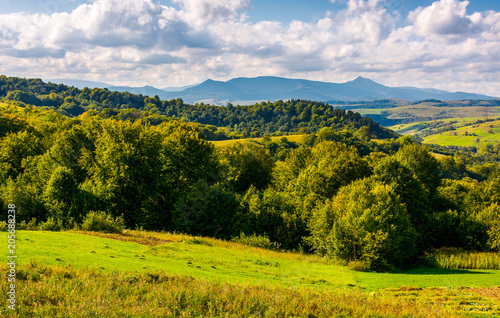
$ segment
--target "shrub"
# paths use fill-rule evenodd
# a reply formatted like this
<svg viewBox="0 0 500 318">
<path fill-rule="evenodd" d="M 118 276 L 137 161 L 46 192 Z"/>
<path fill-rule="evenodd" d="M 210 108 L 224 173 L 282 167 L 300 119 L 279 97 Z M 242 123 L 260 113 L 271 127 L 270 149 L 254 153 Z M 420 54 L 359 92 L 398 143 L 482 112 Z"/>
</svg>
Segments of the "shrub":
<svg viewBox="0 0 500 318">
<path fill-rule="evenodd" d="M 55 219 L 51 217 L 49 217 L 46 222 L 42 222 L 38 225 L 38 229 L 44 231 L 60 231 L 65 229 L 63 223 L 61 219 Z"/>
<path fill-rule="evenodd" d="M 1 221 L 0 224 L 0 231 L 6 231 L 8 227 L 7 222 L 5 221 Z"/>
<path fill-rule="evenodd" d="M 371 270 L 380 271 L 387 271 L 399 266 L 405 265 L 415 254 L 415 233 L 408 216 L 406 208 L 390 186 L 377 183 L 371 183 L 370 179 L 364 179 L 353 183 L 346 187 L 341 188 L 333 200 L 327 202 L 316 210 L 310 221 L 311 236 L 308 241 L 317 253 L 331 257 L 336 257 L 348 261 L 363 260 Z"/>
<path fill-rule="evenodd" d="M 370 271 L 370 266 L 365 262 L 360 260 L 357 260 L 349 262 L 349 266 L 348 264 L 349 269 L 353 271 L 366 272 Z"/>
<path fill-rule="evenodd" d="M 232 240 L 234 242 L 255 247 L 267 249 L 272 250 L 279 250 L 281 244 L 276 242 L 271 242 L 269 238 L 267 236 L 254 234 L 252 235 L 246 235 L 242 232 L 243 233 L 240 233 L 239 237 L 233 237 Z"/>
<path fill-rule="evenodd" d="M 436 250 L 432 250 L 426 253 L 425 258 L 428 265 L 436 268 L 451 269 L 487 269 L 500 270 L 500 256 L 498 253 L 486 252 L 474 252 L 468 251 L 458 248 L 441 248 Z"/>
<path fill-rule="evenodd" d="M 124 230 L 125 226 L 125 222 L 122 216 L 114 218 L 110 215 L 102 211 L 90 211 L 84 218 L 82 222 L 82 230 L 91 231 L 101 232 L 116 233 L 120 233 Z"/>
<path fill-rule="evenodd" d="M 186 240 L 186 243 L 191 244 L 203 245 L 208 246 L 213 246 L 213 244 L 209 241 L 205 239 L 197 237 L 196 237 Z"/>
</svg>

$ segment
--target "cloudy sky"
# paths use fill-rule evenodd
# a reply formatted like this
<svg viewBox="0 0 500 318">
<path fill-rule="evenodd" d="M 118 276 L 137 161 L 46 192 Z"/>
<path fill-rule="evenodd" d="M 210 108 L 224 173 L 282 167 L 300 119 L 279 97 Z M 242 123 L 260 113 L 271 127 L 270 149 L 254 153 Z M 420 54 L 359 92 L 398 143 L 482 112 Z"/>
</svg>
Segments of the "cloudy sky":
<svg viewBox="0 0 500 318">
<path fill-rule="evenodd" d="M 454 91 L 466 91 L 500 96 L 500 1 L 496 0 L 281 0 L 1 0 L 0 11 L 0 74 L 25 77 L 85 79 L 119 85 L 169 87 L 198 83 L 207 79 L 226 80 L 236 77 L 249 77 L 269 75 L 344 83 L 360 75 L 390 86 L 432 87 Z"/>
</svg>

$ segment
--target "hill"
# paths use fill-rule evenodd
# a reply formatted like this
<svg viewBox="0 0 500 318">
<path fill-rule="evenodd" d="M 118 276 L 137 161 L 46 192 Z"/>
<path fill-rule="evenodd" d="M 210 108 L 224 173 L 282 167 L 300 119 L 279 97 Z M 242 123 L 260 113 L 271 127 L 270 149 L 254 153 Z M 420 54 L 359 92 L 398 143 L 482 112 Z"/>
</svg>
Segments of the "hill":
<svg viewBox="0 0 500 318">
<path fill-rule="evenodd" d="M 451 92 L 434 89 L 424 89 L 412 87 L 391 87 L 380 84 L 366 78 L 360 77 L 344 83 L 336 83 L 298 79 L 293 79 L 269 76 L 262 76 L 252 78 L 240 77 L 225 81 L 217 81 L 209 79 L 198 85 L 191 85 L 186 88 L 174 88 L 158 89 L 150 86 L 138 87 L 117 87 L 109 85 L 107 89 L 151 96 L 157 95 L 163 99 L 174 99 L 181 98 L 188 103 L 204 103 L 220 105 L 224 105 L 228 103 L 248 105 L 264 101 L 271 101 L 295 99 L 310 100 L 323 102 L 373 100 L 393 98 L 414 101 L 429 99 L 454 100 L 471 99 L 494 99 L 494 97 L 471 93 L 459 92 Z M 69 85 L 82 84 L 71 80 L 60 80 Z"/>
<path fill-rule="evenodd" d="M 203 101 L 214 104 L 239 103 L 250 103 L 271 100 L 304 99 L 324 102 L 341 101 L 372 100 L 393 98 L 414 101 L 428 99 L 441 99 L 445 100 L 464 99 L 491 99 L 495 97 L 459 92 L 453 93 L 441 90 L 429 89 L 422 89 L 411 87 L 391 87 L 380 84 L 366 78 L 359 77 L 352 81 L 341 83 L 335 83 L 265 76 L 251 78 L 236 78 L 225 82 L 208 80 L 198 85 L 179 92 L 167 94 L 168 98 L 181 98 L 190 103 Z"/>
<path fill-rule="evenodd" d="M 491 270 L 452 270 L 424 268 L 393 274 L 365 273 L 352 271 L 345 267 L 329 264 L 323 259 L 315 256 L 271 251 L 225 241 L 177 234 L 136 231 L 126 231 L 122 234 L 111 234 L 84 232 L 50 232 L 18 231 L 19 253 L 17 268 L 16 294 L 18 303 L 16 313 L 2 306 L 0 313 L 4 317 L 25 317 L 29 316 L 74 317 L 145 317 L 162 315 L 172 317 L 231 316 L 282 317 L 288 316 L 353 317 L 371 316 L 416 317 L 457 317 L 467 313 L 494 315 L 500 313 L 497 287 L 493 287 L 500 272 Z M 0 289 L 8 291 L 7 280 L 1 280 Z M 0 265 L 1 270 L 7 270 L 7 265 Z M 146 300 L 149 306 L 142 306 Z"/>
<path fill-rule="evenodd" d="M 111 91 L 107 89 L 89 88 L 80 89 L 51 83 L 45 83 L 39 79 L 24 79 L 12 77 L 0 76 L 0 98 L 51 109 L 70 117 L 74 117 L 89 111 L 104 111 L 104 117 L 117 116 L 121 119 L 138 119 L 142 116 L 150 116 L 149 124 L 157 124 L 166 120 L 163 116 L 201 124 L 223 127 L 229 132 L 246 137 L 258 137 L 264 134 L 311 133 L 319 131 L 321 128 L 330 127 L 338 131 L 346 129 L 353 132 L 364 126 L 368 126 L 374 138 L 392 138 L 397 137 L 394 133 L 382 127 L 374 121 L 351 111 L 342 110 L 321 102 L 298 100 L 271 102 L 264 102 L 248 106 L 233 106 L 223 107 L 200 104 L 191 105 L 186 103 L 181 99 L 161 100 L 158 96 L 152 97 L 126 92 Z M 204 84 L 207 86 L 218 87 L 220 83 L 215 82 Z"/>
</svg>

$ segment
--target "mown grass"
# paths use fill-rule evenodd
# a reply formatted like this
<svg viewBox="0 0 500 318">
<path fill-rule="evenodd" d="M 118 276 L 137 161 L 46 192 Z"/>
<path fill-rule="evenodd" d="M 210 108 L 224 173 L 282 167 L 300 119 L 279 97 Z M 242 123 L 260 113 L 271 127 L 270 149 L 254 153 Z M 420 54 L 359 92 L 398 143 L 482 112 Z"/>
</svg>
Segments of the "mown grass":
<svg viewBox="0 0 500 318">
<path fill-rule="evenodd" d="M 490 270 L 470 270 L 420 269 L 398 273 L 366 273 L 350 271 L 347 267 L 333 264 L 329 261 L 313 255 L 266 250 L 236 243 L 208 238 L 200 238 L 179 234 L 132 231 L 126 231 L 125 235 L 109 234 L 99 234 L 89 235 L 84 232 L 63 232 L 19 231 L 17 244 L 19 261 L 25 264 L 35 258 L 40 264 L 59 265 L 72 265 L 78 267 L 89 267 L 109 271 L 119 270 L 130 271 L 143 271 L 151 270 L 236 283 L 261 283 L 297 287 L 320 287 L 318 288 L 356 286 L 371 290 L 408 286 L 425 287 L 495 286 L 500 284 L 500 271 Z"/>
<path fill-rule="evenodd" d="M 355 279 L 347 268 L 328 264 L 317 256 L 271 251 L 240 244 L 207 238 L 197 238 L 177 234 L 128 231 L 125 235 L 104 234 L 107 238 L 84 234 L 84 232 L 62 232 L 18 231 L 18 244 L 19 261 L 26 263 L 35 258 L 40 264 L 61 265 L 71 264 L 78 267 L 88 266 L 106 271 L 121 270 L 132 271 L 156 270 L 174 274 L 179 274 L 231 282 L 248 283 L 266 283 L 290 286 L 342 286 L 355 285 Z M 147 241 L 159 242 L 162 244 L 148 244 Z M 136 243 L 141 242 L 149 245 Z"/>
<path fill-rule="evenodd" d="M 2 306 L 0 313 L 2 317 L 259 317 L 458 317 L 460 312 L 465 310 L 464 300 L 473 299 L 475 310 L 480 309 L 487 313 L 500 313 L 497 303 L 489 295 L 481 295 L 469 289 L 465 292 L 458 290 L 437 290 L 400 289 L 377 292 L 366 292 L 358 289 L 340 288 L 333 289 L 293 288 L 280 286 L 244 285 L 158 272 L 106 272 L 88 268 L 77 269 L 70 266 L 49 266 L 34 264 L 29 264 L 20 268 L 16 289 L 17 301 L 15 313 Z M 2 280 L 0 284 L 0 292 L 5 295 L 8 290 L 6 282 Z M 436 301 L 437 297 L 446 298 L 447 301 Z M 5 266 L 1 266 L 0 271 L 5 272 Z M 493 289 L 489 293 L 499 293 Z"/>
<path fill-rule="evenodd" d="M 379 114 L 383 111 L 387 112 L 389 119 L 409 119 L 413 121 L 417 121 L 414 119 L 429 120 L 435 120 L 452 119 L 459 120 L 462 118 L 470 118 L 474 117 L 478 118 L 495 117 L 500 116 L 500 107 L 469 106 L 459 107 L 450 107 L 434 106 L 431 104 L 424 103 L 416 105 L 409 105 L 390 108 L 368 109 L 353 109 L 353 111 L 359 112 L 363 115 L 372 114 Z"/>
<path fill-rule="evenodd" d="M 13 313 L 0 305 L 0 317 L 443 317 L 500 315 L 500 270 L 460 270 L 423 268 L 397 273 L 371 273 L 355 272 L 316 256 L 267 250 L 221 240 L 177 234 L 127 230 L 122 234 L 68 231 L 64 232 L 18 231 L 16 245 L 19 264 L 16 284 L 17 312 Z M 0 292 L 6 295 L 8 284 L 4 278 L 0 284 Z M 6 264 L 0 264 L 0 271 L 4 277 L 7 270 Z"/>
</svg>

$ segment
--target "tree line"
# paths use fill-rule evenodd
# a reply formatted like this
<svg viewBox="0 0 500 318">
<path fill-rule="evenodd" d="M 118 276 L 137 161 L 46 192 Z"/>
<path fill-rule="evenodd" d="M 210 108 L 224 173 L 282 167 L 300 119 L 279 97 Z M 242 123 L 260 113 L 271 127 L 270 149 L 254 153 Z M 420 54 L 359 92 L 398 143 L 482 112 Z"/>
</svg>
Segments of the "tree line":
<svg viewBox="0 0 500 318">
<path fill-rule="evenodd" d="M 193 105 L 185 104 L 182 99 L 162 100 L 157 96 L 152 97 L 122 92 L 111 91 L 107 89 L 91 88 L 80 89 L 60 84 L 45 83 L 40 79 L 28 79 L 3 76 L 0 77 L 0 98 L 54 110 L 59 113 L 71 117 L 75 117 L 89 111 L 103 112 L 103 116 L 111 117 L 116 116 L 125 119 L 141 116 L 154 125 L 165 121 L 165 117 L 219 127 L 226 127 L 227 134 L 220 131 L 211 137 L 217 139 L 239 136 L 244 137 L 260 137 L 265 134 L 314 133 L 325 126 L 337 130 L 348 129 L 353 132 L 366 126 L 374 138 L 392 138 L 397 137 L 395 133 L 381 126 L 373 120 L 351 111 L 347 111 L 332 107 L 325 103 L 300 100 L 269 102 L 262 102 L 254 105 L 244 106 L 229 104 L 225 107 L 206 105 L 202 103 Z"/>
<path fill-rule="evenodd" d="M 469 165 L 466 157 L 450 156 L 438 161 L 428 148 L 405 137 L 376 141 L 370 140 L 369 128 L 355 134 L 325 126 L 313 134 L 305 134 L 302 143 L 287 142 L 286 138 L 276 142 L 265 136 L 258 142 L 235 143 L 218 147 L 208 140 L 199 124 L 170 119 L 154 125 L 139 121 L 106 118 L 100 113 L 87 112 L 75 118 L 64 116 L 52 110 L 4 104 L 0 113 L 0 200 L 3 205 L 17 204 L 17 222 L 44 222 L 56 220 L 69 229 L 80 224 L 88 213 L 101 211 L 114 217 L 122 216 L 127 227 L 172 231 L 229 239 L 241 234 L 265 236 L 287 250 L 300 250 L 351 261 L 360 261 L 372 270 L 385 270 L 414 264 L 426 250 L 443 246 L 459 247 L 472 250 L 500 250 L 500 177 L 497 164 L 484 163 Z M 496 148 L 486 147 L 487 156 L 499 156 Z"/>
</svg>

